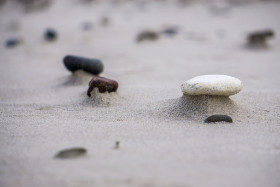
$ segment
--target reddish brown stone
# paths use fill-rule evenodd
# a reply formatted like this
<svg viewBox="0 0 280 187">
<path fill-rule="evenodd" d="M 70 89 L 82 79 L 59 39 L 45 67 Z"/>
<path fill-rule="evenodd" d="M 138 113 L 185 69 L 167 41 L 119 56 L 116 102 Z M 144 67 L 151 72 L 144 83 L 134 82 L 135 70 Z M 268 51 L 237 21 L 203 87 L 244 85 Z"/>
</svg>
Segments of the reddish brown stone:
<svg viewBox="0 0 280 187">
<path fill-rule="evenodd" d="M 89 87 L 87 93 L 87 94 L 90 98 L 91 94 L 91 92 L 94 88 L 98 88 L 98 89 L 100 93 L 111 92 L 116 92 L 116 91 L 118 87 L 118 82 L 113 80 L 102 77 L 98 77 L 99 76 L 92 78 L 92 79 L 89 83 Z"/>
</svg>

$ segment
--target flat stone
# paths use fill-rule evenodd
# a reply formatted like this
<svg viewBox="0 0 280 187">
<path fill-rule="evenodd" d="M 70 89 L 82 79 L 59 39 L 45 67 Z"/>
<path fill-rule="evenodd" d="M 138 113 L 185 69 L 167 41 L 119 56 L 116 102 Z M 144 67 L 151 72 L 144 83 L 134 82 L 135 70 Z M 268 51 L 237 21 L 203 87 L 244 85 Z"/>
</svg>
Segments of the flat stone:
<svg viewBox="0 0 280 187">
<path fill-rule="evenodd" d="M 231 117 L 227 115 L 223 115 L 218 114 L 210 116 L 207 118 L 206 118 L 204 122 L 207 123 L 212 123 L 221 122 L 225 122 L 232 123 L 233 121 Z"/>
<path fill-rule="evenodd" d="M 87 152 L 87 150 L 85 148 L 81 147 L 77 147 L 75 148 L 71 148 L 60 151 L 55 155 L 55 158 L 66 159 L 71 158 L 75 158 L 80 157 L 86 154 Z"/>
<path fill-rule="evenodd" d="M 181 89 L 184 94 L 187 95 L 207 95 L 226 96 L 230 96 L 239 93 L 242 89 L 242 82 L 238 79 L 230 76 L 224 75 L 204 75 L 202 76 L 198 76 L 191 79 L 185 82 L 181 85 Z"/>
</svg>

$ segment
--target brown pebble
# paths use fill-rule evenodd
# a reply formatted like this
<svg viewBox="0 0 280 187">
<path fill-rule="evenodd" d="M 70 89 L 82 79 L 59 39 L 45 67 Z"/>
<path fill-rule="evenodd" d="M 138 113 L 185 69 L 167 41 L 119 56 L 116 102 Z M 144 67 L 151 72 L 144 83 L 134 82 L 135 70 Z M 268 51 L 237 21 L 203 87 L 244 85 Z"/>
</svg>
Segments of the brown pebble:
<svg viewBox="0 0 280 187">
<path fill-rule="evenodd" d="M 116 92 L 118 88 L 118 82 L 114 80 L 108 79 L 104 77 L 102 77 L 96 76 L 98 77 L 93 77 L 91 81 L 89 83 L 89 87 L 87 93 L 87 94 L 90 98 L 91 95 L 91 91 L 95 88 L 99 88 L 98 89 L 100 93 L 111 92 Z"/>
</svg>

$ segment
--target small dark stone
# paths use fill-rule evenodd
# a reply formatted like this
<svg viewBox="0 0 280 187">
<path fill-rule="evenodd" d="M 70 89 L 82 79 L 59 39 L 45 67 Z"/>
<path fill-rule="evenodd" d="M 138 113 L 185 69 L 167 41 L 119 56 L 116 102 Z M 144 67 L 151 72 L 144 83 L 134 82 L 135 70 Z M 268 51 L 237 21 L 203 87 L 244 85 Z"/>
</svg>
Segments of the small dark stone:
<svg viewBox="0 0 280 187">
<path fill-rule="evenodd" d="M 223 122 L 227 122 L 232 123 L 233 121 L 231 117 L 227 115 L 223 115 L 215 114 L 217 115 L 213 115 L 207 118 L 206 118 L 204 122 L 207 123 Z"/>
<path fill-rule="evenodd" d="M 58 152 L 55 156 L 55 158 L 67 159 L 68 158 L 75 158 L 85 155 L 87 152 L 88 151 L 84 148 L 78 147 L 76 148 L 72 148 L 63 150 Z"/>
<path fill-rule="evenodd" d="M 268 38 L 271 38 L 275 36 L 273 35 L 275 35 L 273 30 L 264 30 L 262 31 L 258 31 L 250 33 L 247 38 L 248 43 L 250 46 L 254 46 L 258 47 L 259 46 L 261 47 L 266 45 L 268 43 L 266 43 Z"/>
<path fill-rule="evenodd" d="M 171 28 L 167 28 L 161 31 L 161 33 L 169 36 L 173 36 L 177 34 L 178 32 L 177 28 L 169 27 Z"/>
<path fill-rule="evenodd" d="M 20 44 L 20 39 L 16 38 L 11 38 L 7 40 L 5 44 L 6 48 L 7 46 L 8 48 L 18 46 L 16 45 Z"/>
<path fill-rule="evenodd" d="M 98 89 L 100 93 L 111 92 L 116 92 L 118 88 L 118 82 L 113 80 L 102 77 L 94 77 L 89 83 L 89 87 L 87 93 L 87 94 L 90 98 L 91 95 L 91 91 L 95 88 L 99 88 Z"/>
<path fill-rule="evenodd" d="M 57 39 L 58 35 L 56 31 L 52 29 L 47 29 L 45 32 L 44 36 L 46 40 L 51 41 L 53 41 Z"/>
<path fill-rule="evenodd" d="M 96 59 L 93 59 L 76 56 L 70 55 L 68 55 L 64 57 L 63 61 L 65 66 L 68 70 L 73 72 L 81 69 L 92 74 L 97 75 L 103 71 L 104 67 L 103 68 L 103 64 L 100 60 Z"/>
<path fill-rule="evenodd" d="M 137 37 L 137 41 L 140 42 L 146 40 L 157 40 L 159 37 L 157 32 L 151 31 L 144 31 L 140 33 L 139 33 Z"/>
<path fill-rule="evenodd" d="M 119 149 L 120 142 L 118 141 L 116 141 L 114 149 Z"/>
</svg>

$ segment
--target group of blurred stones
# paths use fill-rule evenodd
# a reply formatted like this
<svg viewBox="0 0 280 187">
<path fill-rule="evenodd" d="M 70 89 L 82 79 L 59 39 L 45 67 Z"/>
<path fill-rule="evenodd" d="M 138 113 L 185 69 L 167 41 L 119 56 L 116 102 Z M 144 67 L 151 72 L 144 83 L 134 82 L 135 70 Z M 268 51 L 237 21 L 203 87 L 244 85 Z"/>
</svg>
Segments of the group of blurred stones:
<svg viewBox="0 0 280 187">
<path fill-rule="evenodd" d="M 276 36 L 272 29 L 265 29 L 263 30 L 259 30 L 248 33 L 246 42 L 248 47 L 253 48 L 267 48 L 269 45 L 268 40 Z M 144 30 L 138 33 L 135 38 L 136 42 L 151 41 L 155 41 L 159 39 L 162 35 L 166 36 L 171 37 L 175 36 L 179 31 L 178 27 L 174 26 L 170 26 L 158 31 L 154 30 Z M 21 4 L 26 12 L 29 12 L 35 10 L 41 10 L 45 9 L 51 5 L 55 0 L 0 0 L 0 5 L 2 5 L 9 1 Z M 71 0 L 74 2 L 85 3 L 87 4 L 92 3 L 92 4 L 101 2 L 116 3 L 118 4 L 128 2 L 142 3 L 146 4 L 152 2 L 174 2 L 184 4 L 189 4 L 193 2 L 201 1 L 203 0 L 152 0 L 154 1 L 148 0 Z M 257 0 L 216 0 L 212 2 L 211 1 L 211 5 L 218 7 L 222 7 L 226 4 L 237 4 L 243 2 L 248 2 L 259 1 Z M 44 34 L 44 38 L 49 41 L 55 41 L 58 37 L 58 33 L 53 29 L 47 29 Z M 12 47 L 16 46 L 21 43 L 24 39 L 15 37 L 7 39 L 5 43 L 6 47 Z M 102 26 L 108 26 L 110 23 L 110 17 L 104 16 L 100 19 L 99 24 Z M 84 22 L 83 26 L 83 30 L 87 31 L 93 29 L 93 24 L 90 22 Z M 11 23 L 10 26 L 11 28 L 18 31 L 19 23 Z M 210 3 L 209 1 L 205 3 Z M 265 1 L 271 1 L 267 0 Z"/>
<path fill-rule="evenodd" d="M 187 6 L 193 3 L 198 2 L 206 3 L 210 8 L 212 10 L 215 12 L 222 12 L 226 11 L 232 6 L 243 4 L 260 1 L 277 1 L 275 0 L 215 0 L 211 1 L 199 0 L 73 0 L 71 1 L 87 4 L 101 3 L 103 2 L 115 4 L 115 5 L 130 2 L 132 2 L 140 6 L 144 6 L 152 2 L 161 3 L 172 3 L 176 4 L 180 6 Z M 59 1 L 57 0 L 0 0 L 0 5 L 1 5 L 8 1 L 14 1 L 14 2 L 22 4 L 26 11 L 28 12 L 34 10 L 43 9 L 49 7 L 53 1 Z"/>
</svg>

